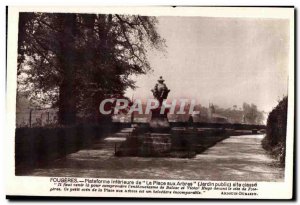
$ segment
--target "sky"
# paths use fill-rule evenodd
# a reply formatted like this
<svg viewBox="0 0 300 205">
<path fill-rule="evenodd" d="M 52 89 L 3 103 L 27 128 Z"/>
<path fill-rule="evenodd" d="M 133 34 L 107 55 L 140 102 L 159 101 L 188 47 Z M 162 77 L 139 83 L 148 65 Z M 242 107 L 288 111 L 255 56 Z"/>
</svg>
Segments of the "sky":
<svg viewBox="0 0 300 205">
<path fill-rule="evenodd" d="M 168 99 L 175 99 L 186 98 L 195 99 L 198 104 L 208 107 L 209 102 L 213 103 L 221 107 L 227 108 L 236 105 L 241 108 L 244 102 L 257 104 L 259 110 L 270 112 L 277 104 L 279 99 L 287 94 L 288 81 L 289 51 L 289 21 L 281 19 L 260 19 L 238 18 L 181 17 L 158 17 L 158 32 L 166 41 L 166 45 L 165 52 L 149 49 L 148 54 L 148 58 L 153 71 L 145 75 L 131 76 L 135 81 L 138 88 L 134 90 L 128 89 L 125 94 L 131 98 L 147 99 L 152 96 L 151 90 L 154 86 L 159 76 L 163 76 L 170 91 Z"/>
</svg>

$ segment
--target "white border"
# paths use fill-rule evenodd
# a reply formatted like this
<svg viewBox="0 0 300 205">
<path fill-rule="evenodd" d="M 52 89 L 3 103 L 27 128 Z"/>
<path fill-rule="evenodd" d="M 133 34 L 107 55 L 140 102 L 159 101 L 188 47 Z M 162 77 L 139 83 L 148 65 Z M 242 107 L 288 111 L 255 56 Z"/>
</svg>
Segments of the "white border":
<svg viewBox="0 0 300 205">
<path fill-rule="evenodd" d="M 6 166 L 6 190 L 6 194 L 31 195 L 43 195 L 54 196 L 48 192 L 49 177 L 14 177 L 14 145 L 16 90 L 17 40 L 18 18 L 18 12 L 22 11 L 61 12 L 107 13 L 138 14 L 146 15 L 181 16 L 198 16 L 252 18 L 272 18 L 289 19 L 291 27 L 290 48 L 289 85 L 289 102 L 288 117 L 287 150 L 285 177 L 285 182 L 259 182 L 263 189 L 260 193 L 260 197 L 265 199 L 286 198 L 290 198 L 292 192 L 293 144 L 294 104 L 294 15 L 294 8 L 238 8 L 234 7 L 230 8 L 218 7 L 199 7 L 195 8 L 187 7 L 179 7 L 175 8 L 167 7 L 135 7 L 131 8 L 127 7 L 104 7 L 100 8 L 94 7 L 40 7 L 10 7 L 8 17 L 9 21 L 8 34 L 8 48 L 7 52 L 8 56 L 7 83 L 6 126 L 5 140 Z M 76 194 L 78 197 L 80 194 Z"/>
</svg>

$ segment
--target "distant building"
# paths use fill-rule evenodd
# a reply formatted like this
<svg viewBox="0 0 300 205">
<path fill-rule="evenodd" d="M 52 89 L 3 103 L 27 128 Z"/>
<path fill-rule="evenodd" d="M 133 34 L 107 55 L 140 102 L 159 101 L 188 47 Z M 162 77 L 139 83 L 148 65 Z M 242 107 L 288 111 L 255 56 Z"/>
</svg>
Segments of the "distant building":
<svg viewBox="0 0 300 205">
<path fill-rule="evenodd" d="M 209 104 L 208 115 L 208 121 L 214 123 L 228 123 L 229 121 L 227 117 L 220 114 L 218 114 L 216 113 L 216 109 L 214 105 L 211 103 Z"/>
</svg>

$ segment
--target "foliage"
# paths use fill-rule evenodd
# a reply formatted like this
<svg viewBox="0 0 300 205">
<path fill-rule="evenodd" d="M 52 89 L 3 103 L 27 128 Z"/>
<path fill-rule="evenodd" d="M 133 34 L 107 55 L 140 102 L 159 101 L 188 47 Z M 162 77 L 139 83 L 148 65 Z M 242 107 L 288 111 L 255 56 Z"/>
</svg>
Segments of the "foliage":
<svg viewBox="0 0 300 205">
<path fill-rule="evenodd" d="M 96 140 L 106 135 L 111 132 L 115 132 L 118 128 L 108 123 L 109 124 L 84 125 L 80 124 L 75 126 L 47 127 L 23 128 L 17 128 L 15 131 L 15 146 L 16 154 L 15 152 L 16 175 L 19 175 L 27 169 L 31 169 L 35 167 L 43 166 L 48 165 L 53 162 L 53 160 L 63 157 L 68 154 L 75 152 L 83 148 L 91 145 Z"/>
<path fill-rule="evenodd" d="M 285 161 L 286 143 L 286 139 L 287 117 L 287 112 L 288 98 L 286 97 L 285 96 L 271 112 L 268 117 L 267 124 L 266 135 L 263 140 L 262 143 L 263 148 L 270 152 L 271 154 L 279 159 L 282 165 L 284 165 Z"/>
<path fill-rule="evenodd" d="M 243 103 L 243 105 L 244 119 L 245 123 L 252 124 L 260 124 L 262 122 L 263 118 L 263 113 L 259 111 L 258 110 L 256 105 L 252 104 Z"/>
<path fill-rule="evenodd" d="M 158 49 L 164 47 L 164 41 L 156 31 L 157 20 L 153 17 L 110 14 L 110 15 L 62 13 L 20 13 L 19 21 L 18 64 L 18 88 L 22 91 L 30 91 L 28 97 L 42 104 L 48 104 L 59 108 L 59 119 L 62 124 L 73 124 L 78 111 L 84 114 L 90 114 L 97 113 L 99 102 L 104 98 L 112 95 L 123 96 L 124 92 L 128 87 L 135 88 L 135 82 L 128 77 L 133 74 L 144 74 L 151 69 L 147 57 L 147 49 L 152 47 Z"/>
</svg>

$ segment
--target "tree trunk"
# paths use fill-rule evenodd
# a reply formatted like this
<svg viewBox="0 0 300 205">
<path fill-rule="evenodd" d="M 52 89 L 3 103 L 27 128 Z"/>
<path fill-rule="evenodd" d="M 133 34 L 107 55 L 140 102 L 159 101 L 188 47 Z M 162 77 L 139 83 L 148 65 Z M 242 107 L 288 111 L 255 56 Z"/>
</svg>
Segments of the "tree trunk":
<svg viewBox="0 0 300 205">
<path fill-rule="evenodd" d="M 60 88 L 59 99 L 59 120 L 60 124 L 64 125 L 68 125 L 75 124 L 76 122 L 76 98 L 74 94 L 74 85 L 72 85 L 72 81 L 67 78 L 67 79 L 63 80 L 65 81 L 61 84 Z"/>
<path fill-rule="evenodd" d="M 59 57 L 59 61 L 61 66 L 62 72 L 62 81 L 60 85 L 59 96 L 59 104 L 58 102 L 59 110 L 59 120 L 60 124 L 67 125 L 76 124 L 76 103 L 75 80 L 76 72 L 75 65 L 74 61 L 76 57 L 75 47 L 76 25 L 76 15 L 62 14 L 62 28 L 64 29 L 60 38 L 61 53 Z"/>
</svg>

